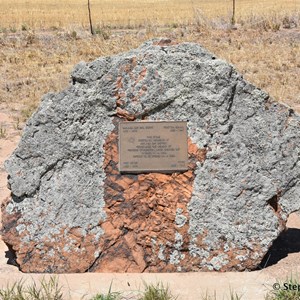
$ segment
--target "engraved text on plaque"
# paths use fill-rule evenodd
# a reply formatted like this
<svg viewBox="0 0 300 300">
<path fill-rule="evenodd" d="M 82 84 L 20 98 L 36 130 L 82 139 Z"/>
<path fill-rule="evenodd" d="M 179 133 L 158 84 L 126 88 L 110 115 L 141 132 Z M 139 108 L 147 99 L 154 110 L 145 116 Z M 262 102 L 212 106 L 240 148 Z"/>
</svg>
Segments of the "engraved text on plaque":
<svg viewBox="0 0 300 300">
<path fill-rule="evenodd" d="M 187 129 L 187 123 L 179 121 L 157 121 L 149 122 L 147 121 L 143 122 L 121 122 L 119 125 L 119 168 L 120 172 L 133 172 L 137 173 L 148 172 L 170 172 L 183 171 L 188 169 Z"/>
</svg>

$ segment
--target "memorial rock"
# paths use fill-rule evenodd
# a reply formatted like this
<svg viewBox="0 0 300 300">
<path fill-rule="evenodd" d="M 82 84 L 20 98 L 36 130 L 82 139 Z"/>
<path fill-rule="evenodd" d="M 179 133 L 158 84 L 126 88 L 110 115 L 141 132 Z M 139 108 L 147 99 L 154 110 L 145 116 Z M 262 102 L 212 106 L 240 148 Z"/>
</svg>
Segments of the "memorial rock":
<svg viewBox="0 0 300 300">
<path fill-rule="evenodd" d="M 157 39 L 145 43 L 136 49 L 116 56 L 102 57 L 90 63 L 79 63 L 71 74 L 72 82 L 68 88 L 57 94 L 51 93 L 44 96 L 38 109 L 28 121 L 17 149 L 5 163 L 11 196 L 2 206 L 2 238 L 14 253 L 20 269 L 25 272 L 166 272 L 212 270 L 223 271 L 256 269 L 273 242 L 284 229 L 289 214 L 300 209 L 299 167 L 300 117 L 290 108 L 274 101 L 264 92 L 243 79 L 233 66 L 217 58 L 199 45 L 191 43 L 176 44 L 166 39 Z M 169 172 L 152 172 L 120 173 L 118 163 L 119 122 L 148 121 L 185 121 L 187 125 L 187 144 L 188 154 L 187 169 Z"/>
</svg>

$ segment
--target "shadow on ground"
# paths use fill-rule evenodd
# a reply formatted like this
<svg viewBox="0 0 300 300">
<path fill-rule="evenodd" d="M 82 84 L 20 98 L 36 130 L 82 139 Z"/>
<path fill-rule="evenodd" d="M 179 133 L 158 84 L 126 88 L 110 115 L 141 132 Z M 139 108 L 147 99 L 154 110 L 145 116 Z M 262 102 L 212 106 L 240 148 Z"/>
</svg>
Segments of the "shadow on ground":
<svg viewBox="0 0 300 300">
<path fill-rule="evenodd" d="M 264 257 L 262 261 L 258 267 L 258 269 L 263 269 L 267 267 L 271 266 L 277 263 L 282 259 L 288 256 L 289 253 L 295 253 L 300 252 L 300 229 L 294 228 L 288 228 L 280 234 Z"/>
</svg>

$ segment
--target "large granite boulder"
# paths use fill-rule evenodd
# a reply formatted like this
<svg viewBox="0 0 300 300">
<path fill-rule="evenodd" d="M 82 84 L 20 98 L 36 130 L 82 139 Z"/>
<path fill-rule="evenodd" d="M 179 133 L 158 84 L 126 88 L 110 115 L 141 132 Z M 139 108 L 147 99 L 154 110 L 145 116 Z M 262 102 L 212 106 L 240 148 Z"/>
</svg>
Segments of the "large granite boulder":
<svg viewBox="0 0 300 300">
<path fill-rule="evenodd" d="M 5 163 L 12 196 L 2 206 L 3 219 L 2 238 L 15 252 L 20 269 L 25 272 L 154 272 L 216 270 L 224 271 L 252 269 L 256 268 L 274 241 L 284 228 L 289 214 L 300 208 L 300 167 L 299 163 L 300 117 L 289 108 L 271 100 L 266 93 L 244 80 L 231 64 L 217 58 L 197 44 L 188 43 L 174 44 L 167 39 L 148 41 L 137 49 L 116 56 L 100 58 L 90 63 L 80 63 L 73 69 L 71 86 L 60 93 L 44 96 L 38 109 L 27 123 L 21 141 L 11 157 Z M 168 173 L 120 174 L 118 170 L 118 123 L 122 120 L 132 121 L 149 120 L 165 120 L 188 121 L 188 137 L 189 167 L 186 172 Z"/>
</svg>

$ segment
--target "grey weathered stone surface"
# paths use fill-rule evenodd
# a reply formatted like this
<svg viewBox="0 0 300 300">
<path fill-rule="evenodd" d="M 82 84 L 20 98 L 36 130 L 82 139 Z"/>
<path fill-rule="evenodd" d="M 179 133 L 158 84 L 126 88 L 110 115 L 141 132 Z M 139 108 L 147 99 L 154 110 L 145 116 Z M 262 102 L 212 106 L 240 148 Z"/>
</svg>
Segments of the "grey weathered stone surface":
<svg viewBox="0 0 300 300">
<path fill-rule="evenodd" d="M 287 107 L 272 101 L 266 93 L 245 81 L 233 66 L 215 57 L 197 44 L 173 44 L 166 40 L 148 41 L 139 48 L 120 55 L 98 59 L 90 63 L 78 63 L 72 74 L 72 85 L 61 93 L 45 95 L 38 109 L 28 122 L 18 147 L 6 163 L 12 197 L 3 207 L 3 240 L 15 249 L 21 269 L 26 272 L 144 271 L 242 270 L 255 268 L 284 227 L 289 213 L 300 209 L 300 142 L 300 117 Z M 164 177 L 158 174 L 120 176 L 116 170 L 117 156 L 113 146 L 108 151 L 109 140 L 113 144 L 117 138 L 116 125 L 121 120 L 138 121 L 143 119 L 158 120 L 188 120 L 188 133 L 191 140 L 190 157 L 194 159 L 193 176 L 177 177 Z M 182 201 L 184 191 L 174 189 L 174 179 L 191 192 Z M 159 212 L 162 208 L 170 220 L 161 222 Z M 130 224 L 121 218 L 124 211 L 131 219 Z M 170 186 L 164 185 L 170 178 Z M 169 236 L 163 233 L 171 229 Z M 161 198 L 164 204 L 158 205 Z M 201 151 L 202 159 L 197 156 Z"/>
</svg>

